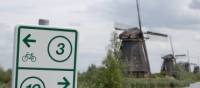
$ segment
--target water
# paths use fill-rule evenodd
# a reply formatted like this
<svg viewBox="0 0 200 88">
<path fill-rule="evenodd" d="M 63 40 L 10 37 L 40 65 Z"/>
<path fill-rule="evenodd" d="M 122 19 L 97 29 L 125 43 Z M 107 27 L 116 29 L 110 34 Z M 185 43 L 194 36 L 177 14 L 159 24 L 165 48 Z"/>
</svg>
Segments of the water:
<svg viewBox="0 0 200 88">
<path fill-rule="evenodd" d="M 186 88 L 200 88 L 200 82 L 196 82 L 198 83 L 194 83 L 190 85 L 191 86 Z"/>
</svg>

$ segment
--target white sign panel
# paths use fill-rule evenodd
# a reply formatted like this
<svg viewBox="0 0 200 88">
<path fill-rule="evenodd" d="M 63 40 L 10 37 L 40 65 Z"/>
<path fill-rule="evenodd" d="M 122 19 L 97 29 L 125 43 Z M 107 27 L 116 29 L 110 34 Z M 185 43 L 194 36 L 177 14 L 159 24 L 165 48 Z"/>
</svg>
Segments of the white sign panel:
<svg viewBox="0 0 200 88">
<path fill-rule="evenodd" d="M 15 59 L 14 57 L 15 62 L 14 69 L 15 69 L 13 79 L 13 88 L 76 88 L 76 68 L 77 40 L 77 36 L 78 34 L 76 30 L 68 29 L 53 28 L 43 27 L 23 26 L 20 26 L 16 28 L 15 51 Z"/>
</svg>

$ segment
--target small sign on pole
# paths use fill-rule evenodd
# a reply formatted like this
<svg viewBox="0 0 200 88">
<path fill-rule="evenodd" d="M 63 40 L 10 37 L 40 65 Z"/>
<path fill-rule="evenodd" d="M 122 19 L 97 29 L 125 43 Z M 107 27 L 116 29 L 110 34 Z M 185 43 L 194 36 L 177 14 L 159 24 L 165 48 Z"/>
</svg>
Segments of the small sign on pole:
<svg viewBox="0 0 200 88">
<path fill-rule="evenodd" d="M 14 59 L 15 63 L 14 66 L 13 79 L 13 83 L 12 88 L 76 88 L 76 84 L 77 80 L 76 75 L 76 68 L 77 46 L 77 39 L 78 33 L 76 30 L 70 29 L 57 28 L 28 26 L 19 26 L 16 28 L 15 37 L 15 55 Z"/>
</svg>

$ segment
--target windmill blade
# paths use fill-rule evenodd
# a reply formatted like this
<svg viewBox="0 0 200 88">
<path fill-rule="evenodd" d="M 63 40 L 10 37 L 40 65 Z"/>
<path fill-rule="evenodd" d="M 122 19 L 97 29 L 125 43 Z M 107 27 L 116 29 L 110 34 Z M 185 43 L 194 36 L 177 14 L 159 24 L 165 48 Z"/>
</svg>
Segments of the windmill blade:
<svg viewBox="0 0 200 88">
<path fill-rule="evenodd" d="M 167 36 L 169 35 L 160 33 L 148 31 L 143 34 L 146 34 L 156 36 L 165 37 L 169 37 Z"/>
<path fill-rule="evenodd" d="M 179 55 L 174 55 L 178 57 L 184 57 L 188 55 L 184 54 L 177 54 Z"/>
<path fill-rule="evenodd" d="M 198 65 L 195 63 L 191 63 L 183 61 L 178 62 L 181 64 L 185 64 L 194 65 Z"/>
<path fill-rule="evenodd" d="M 191 65 L 198 65 L 195 63 L 188 63 Z"/>
<path fill-rule="evenodd" d="M 179 54 L 174 56 L 177 58 L 180 58 L 188 56 L 185 54 Z"/>
<path fill-rule="evenodd" d="M 184 61 L 180 61 L 177 63 L 181 64 L 185 64 L 189 62 Z"/>
<path fill-rule="evenodd" d="M 133 25 L 129 25 L 121 23 L 115 22 L 114 25 L 115 30 L 124 31 L 128 30 L 130 28 L 134 28 L 134 26 Z"/>
<path fill-rule="evenodd" d="M 115 26 L 115 30 L 123 31 L 128 29 L 124 29 L 116 27 Z"/>
<path fill-rule="evenodd" d="M 168 36 L 169 35 L 160 33 L 148 31 L 143 33 L 146 34 L 144 36 L 154 41 L 163 41 L 161 42 L 165 41 L 168 41 Z"/>
</svg>

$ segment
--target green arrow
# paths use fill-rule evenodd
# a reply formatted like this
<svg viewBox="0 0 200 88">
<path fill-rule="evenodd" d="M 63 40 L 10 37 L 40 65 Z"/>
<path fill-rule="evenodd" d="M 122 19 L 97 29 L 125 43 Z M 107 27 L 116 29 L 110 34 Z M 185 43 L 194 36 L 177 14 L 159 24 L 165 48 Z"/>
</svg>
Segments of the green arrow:
<svg viewBox="0 0 200 88">
<path fill-rule="evenodd" d="M 23 41 L 29 49 L 30 45 L 29 42 L 31 42 L 35 43 L 37 41 L 33 39 L 30 39 L 31 35 L 32 34 L 28 34 L 23 40 Z"/>
<path fill-rule="evenodd" d="M 63 78 L 64 82 L 58 82 L 58 85 L 64 85 L 64 87 L 62 88 L 67 88 L 70 84 L 68 80 L 64 77 Z"/>
</svg>

